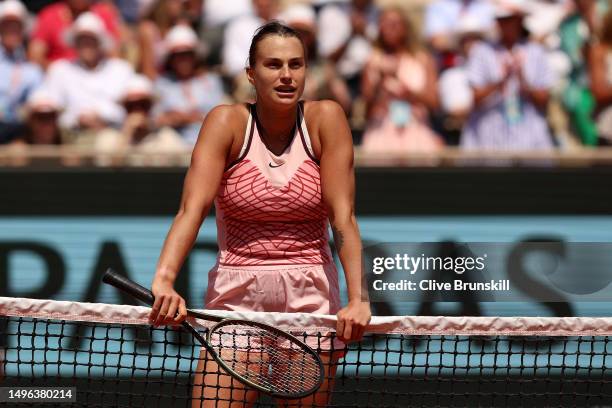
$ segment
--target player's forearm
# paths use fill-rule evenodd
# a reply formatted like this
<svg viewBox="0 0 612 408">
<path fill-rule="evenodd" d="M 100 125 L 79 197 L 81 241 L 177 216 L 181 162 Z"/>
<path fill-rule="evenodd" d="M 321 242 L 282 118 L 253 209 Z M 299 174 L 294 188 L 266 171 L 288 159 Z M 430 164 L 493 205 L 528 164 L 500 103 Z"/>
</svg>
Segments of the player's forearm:
<svg viewBox="0 0 612 408">
<path fill-rule="evenodd" d="M 187 255 L 195 243 L 200 226 L 203 220 L 200 215 L 190 212 L 180 211 L 175 218 L 164 244 L 158 264 L 155 276 L 154 281 L 163 282 L 173 284 Z"/>
<path fill-rule="evenodd" d="M 334 237 L 334 242 L 344 271 L 348 293 L 348 298 L 349 302 L 358 301 L 367 301 L 368 297 L 364 282 L 364 277 L 362 271 L 362 247 L 360 235 L 355 217 L 352 215 L 341 220 L 338 219 L 332 220 L 332 230 Z"/>
</svg>

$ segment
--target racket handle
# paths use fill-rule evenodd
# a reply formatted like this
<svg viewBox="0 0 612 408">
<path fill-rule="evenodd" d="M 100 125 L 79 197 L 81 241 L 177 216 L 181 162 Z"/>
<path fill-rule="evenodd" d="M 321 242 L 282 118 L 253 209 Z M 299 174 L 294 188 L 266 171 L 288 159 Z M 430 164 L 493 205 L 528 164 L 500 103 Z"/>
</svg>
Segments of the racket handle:
<svg viewBox="0 0 612 408">
<path fill-rule="evenodd" d="M 103 282 L 111 285 L 125 292 L 151 306 L 154 302 L 154 297 L 151 291 L 127 278 L 117 273 L 110 268 L 104 273 Z"/>
</svg>

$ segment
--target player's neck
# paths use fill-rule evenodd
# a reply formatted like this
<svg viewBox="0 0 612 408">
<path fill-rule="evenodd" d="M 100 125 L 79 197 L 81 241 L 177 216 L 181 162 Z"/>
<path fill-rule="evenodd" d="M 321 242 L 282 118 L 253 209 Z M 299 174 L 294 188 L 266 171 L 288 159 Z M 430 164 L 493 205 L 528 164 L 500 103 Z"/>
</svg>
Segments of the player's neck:
<svg viewBox="0 0 612 408">
<path fill-rule="evenodd" d="M 297 116 L 297 107 L 285 110 L 280 110 L 267 107 L 258 102 L 256 105 L 256 112 L 259 123 L 264 129 L 266 136 L 272 139 L 280 138 L 281 139 L 286 138 L 288 134 L 295 124 Z"/>
</svg>

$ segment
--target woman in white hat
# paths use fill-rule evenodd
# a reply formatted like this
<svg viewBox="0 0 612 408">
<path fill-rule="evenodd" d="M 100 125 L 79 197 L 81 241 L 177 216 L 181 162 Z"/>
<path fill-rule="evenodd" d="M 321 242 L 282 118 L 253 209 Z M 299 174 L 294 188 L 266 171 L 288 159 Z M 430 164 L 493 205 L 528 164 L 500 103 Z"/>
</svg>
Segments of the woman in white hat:
<svg viewBox="0 0 612 408">
<path fill-rule="evenodd" d="M 216 74 L 206 70 L 198 63 L 198 38 L 194 31 L 186 25 L 178 25 L 169 31 L 164 41 L 167 54 L 164 75 L 157 80 L 155 85 L 156 91 L 159 96 L 158 110 L 159 114 L 157 121 L 158 126 L 170 126 L 179 132 L 187 144 L 194 145 L 198 135 L 202 120 L 205 114 L 224 101 L 225 95 L 220 77 Z"/>
<path fill-rule="evenodd" d="M 77 142 L 89 143 L 89 138 L 78 139 L 86 133 L 93 136 L 100 130 L 107 127 L 119 127 L 123 120 L 124 112 L 119 101 L 127 82 L 133 73 L 131 66 L 123 60 L 109 57 L 108 53 L 115 46 L 112 37 L 108 34 L 102 21 L 95 14 L 87 12 L 78 18 L 67 33 L 65 40 L 76 48 L 78 56 L 76 61 L 58 60 L 50 66 L 45 84 L 46 88 L 63 103 L 65 109 L 60 118 L 60 123 L 77 134 Z"/>
</svg>

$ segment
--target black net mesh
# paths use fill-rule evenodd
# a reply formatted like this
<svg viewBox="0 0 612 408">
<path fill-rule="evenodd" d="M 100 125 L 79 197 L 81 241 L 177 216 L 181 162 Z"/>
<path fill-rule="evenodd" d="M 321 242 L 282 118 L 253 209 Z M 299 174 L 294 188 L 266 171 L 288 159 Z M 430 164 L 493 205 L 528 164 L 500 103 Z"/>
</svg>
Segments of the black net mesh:
<svg viewBox="0 0 612 408">
<path fill-rule="evenodd" d="M 309 344 L 321 345 L 327 379 L 317 400 L 291 401 L 287 406 L 378 407 L 603 407 L 612 405 L 612 347 L 609 336 L 514 336 L 417 335 L 396 333 L 368 334 L 362 342 L 350 345 L 347 350 L 334 348 L 337 342 L 329 341 L 331 333 L 310 333 L 304 336 Z M 19 386 L 68 386 L 77 388 L 77 406 L 94 407 L 106 406 L 121 407 L 224 407 L 233 402 L 240 406 L 277 406 L 272 398 L 250 391 L 228 377 L 204 354 L 189 333 L 173 328 L 153 328 L 146 325 L 82 322 L 44 318 L 0 316 L 0 387 Z M 288 354 L 278 358 L 285 361 L 294 357 Z"/>
</svg>

